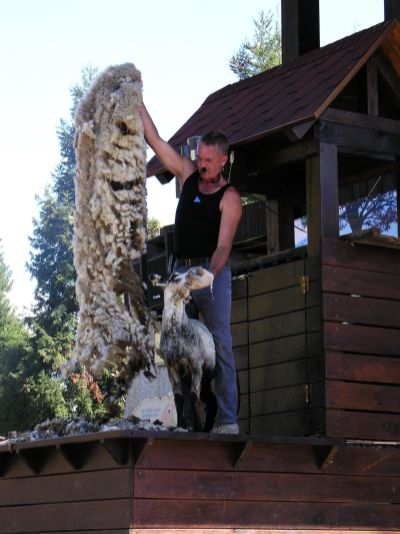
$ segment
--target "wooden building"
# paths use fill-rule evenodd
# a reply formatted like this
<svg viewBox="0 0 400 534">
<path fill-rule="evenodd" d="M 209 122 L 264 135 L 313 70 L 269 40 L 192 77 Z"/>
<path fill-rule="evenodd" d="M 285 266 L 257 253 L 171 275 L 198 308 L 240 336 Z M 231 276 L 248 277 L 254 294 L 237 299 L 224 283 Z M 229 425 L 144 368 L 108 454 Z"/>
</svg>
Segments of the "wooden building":
<svg viewBox="0 0 400 534">
<path fill-rule="evenodd" d="M 236 275 L 233 291 L 232 330 L 241 386 L 240 426 L 243 432 L 271 435 L 315 435 L 357 439 L 400 440 L 400 257 L 399 236 L 400 74 L 400 24 L 396 21 L 387 21 L 285 63 L 281 66 L 222 89 L 211 95 L 170 141 L 177 149 L 189 138 L 208 129 L 221 129 L 229 135 L 236 156 L 232 171 L 232 182 L 246 195 L 262 197 L 265 223 L 264 253 L 260 253 L 260 235 L 255 240 L 241 227 L 233 250 L 233 268 Z M 353 206 L 376 198 L 390 198 L 392 223 L 396 237 L 389 237 L 372 229 L 365 231 L 354 219 L 361 215 Z M 307 246 L 295 247 L 295 222 L 303 221 L 307 219 Z M 148 169 L 162 181 L 171 178 L 154 158 Z M 339 236 L 344 220 L 348 225 L 348 236 Z M 245 206 L 245 226 L 248 211 L 255 206 Z"/>
<path fill-rule="evenodd" d="M 241 386 L 240 436 L 170 432 L 114 431 L 23 443 L 4 442 L 0 447 L 0 533 L 82 533 L 135 534 L 141 532 L 196 532 L 339 533 L 400 532 L 400 251 L 398 246 L 400 125 L 400 23 L 390 20 L 319 49 L 316 32 L 308 42 L 299 39 L 286 49 L 286 61 L 282 66 L 224 88 L 209 96 L 200 108 L 170 140 L 178 150 L 188 138 L 210 129 L 223 129 L 230 137 L 236 156 L 231 181 L 247 196 L 257 195 L 258 202 L 248 205 L 234 246 L 233 263 L 234 274 L 232 328 Z M 360 205 L 378 196 L 390 200 L 391 225 L 397 223 L 396 238 L 365 230 L 360 221 Z M 173 240 L 170 228 L 149 243 L 148 255 L 137 267 L 145 279 L 149 271 L 164 271 Z M 153 159 L 148 170 L 162 181 L 173 178 Z M 307 242 L 297 246 L 295 229 L 307 221 Z M 301 0 L 286 1 L 297 5 L 296 17 L 287 19 L 288 31 L 293 20 L 302 26 Z M 149 293 L 149 305 L 161 309 L 161 295 Z M 350 226 L 342 236 L 344 219 Z M 381 229 L 386 230 L 388 221 L 382 220 Z"/>
</svg>

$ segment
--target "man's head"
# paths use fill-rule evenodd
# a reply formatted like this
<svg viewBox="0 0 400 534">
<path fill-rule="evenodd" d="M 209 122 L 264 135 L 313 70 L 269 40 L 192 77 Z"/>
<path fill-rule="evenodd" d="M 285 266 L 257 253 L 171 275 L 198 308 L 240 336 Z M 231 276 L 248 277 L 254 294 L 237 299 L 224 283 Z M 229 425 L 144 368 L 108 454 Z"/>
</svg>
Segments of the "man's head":
<svg viewBox="0 0 400 534">
<path fill-rule="evenodd" d="M 202 179 L 210 181 L 219 176 L 223 169 L 228 158 L 229 147 L 229 143 L 226 135 L 218 131 L 211 131 L 201 137 L 198 147 L 197 160 L 197 165 Z"/>
</svg>

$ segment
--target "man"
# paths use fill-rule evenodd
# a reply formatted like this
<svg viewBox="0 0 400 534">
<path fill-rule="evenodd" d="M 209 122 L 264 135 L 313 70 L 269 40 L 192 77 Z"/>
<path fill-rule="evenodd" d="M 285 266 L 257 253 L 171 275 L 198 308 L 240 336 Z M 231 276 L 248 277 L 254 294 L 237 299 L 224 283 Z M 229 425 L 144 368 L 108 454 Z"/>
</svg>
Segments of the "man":
<svg viewBox="0 0 400 534">
<path fill-rule="evenodd" d="M 206 325 L 212 333 L 216 348 L 215 390 L 217 402 L 217 417 L 212 432 L 237 434 L 239 430 L 236 420 L 237 402 L 236 372 L 230 328 L 231 296 L 231 271 L 228 263 L 233 241 L 242 213 L 241 200 L 238 191 L 227 182 L 221 173 L 228 159 L 228 141 L 225 135 L 219 132 L 211 132 L 202 137 L 198 146 L 197 166 L 189 159 L 184 157 L 158 135 L 158 131 L 146 108 L 143 103 L 140 110 L 146 140 L 164 166 L 179 179 L 181 192 L 176 214 L 174 233 L 174 242 L 175 268 L 182 270 L 194 265 L 203 265 L 214 274 L 213 288 L 192 291 L 193 300 L 203 317 Z"/>
</svg>

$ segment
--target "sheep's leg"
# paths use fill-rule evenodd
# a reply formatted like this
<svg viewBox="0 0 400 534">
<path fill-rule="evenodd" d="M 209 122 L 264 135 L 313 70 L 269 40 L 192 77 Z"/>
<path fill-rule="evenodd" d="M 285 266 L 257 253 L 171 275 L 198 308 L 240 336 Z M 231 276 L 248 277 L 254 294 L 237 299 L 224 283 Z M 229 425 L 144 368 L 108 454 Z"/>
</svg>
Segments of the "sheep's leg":
<svg viewBox="0 0 400 534">
<path fill-rule="evenodd" d="M 172 368 L 168 368 L 168 372 L 174 395 L 174 400 L 177 416 L 177 427 L 186 428 L 184 416 L 184 400 L 182 388 L 182 384 L 179 376 L 177 372 Z"/>
<path fill-rule="evenodd" d="M 177 416 L 177 427 L 183 428 L 187 428 L 186 427 L 184 416 L 184 401 L 183 397 L 181 393 L 175 393 L 174 395 L 174 399 Z"/>
<path fill-rule="evenodd" d="M 206 417 L 204 425 L 204 432 L 210 432 L 213 426 L 216 417 L 217 411 L 217 404 L 215 395 L 211 388 L 211 378 L 203 377 L 201 387 L 200 397 L 202 401 L 206 407 Z"/>
<path fill-rule="evenodd" d="M 200 400 L 200 395 L 201 373 L 201 369 L 193 369 L 192 372 L 191 398 L 191 402 L 193 417 L 193 423 L 194 431 L 202 431 L 203 429 L 201 413 L 202 406 Z"/>
</svg>

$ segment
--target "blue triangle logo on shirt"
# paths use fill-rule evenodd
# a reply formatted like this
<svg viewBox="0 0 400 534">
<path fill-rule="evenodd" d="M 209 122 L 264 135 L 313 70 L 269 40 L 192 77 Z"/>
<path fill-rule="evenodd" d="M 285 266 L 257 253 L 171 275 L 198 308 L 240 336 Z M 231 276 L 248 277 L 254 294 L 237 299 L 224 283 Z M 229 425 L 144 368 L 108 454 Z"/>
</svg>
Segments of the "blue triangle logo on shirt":
<svg viewBox="0 0 400 534">
<path fill-rule="evenodd" d="M 193 202 L 196 203 L 201 203 L 201 201 L 199 197 L 197 196 L 196 196 Z"/>
</svg>

